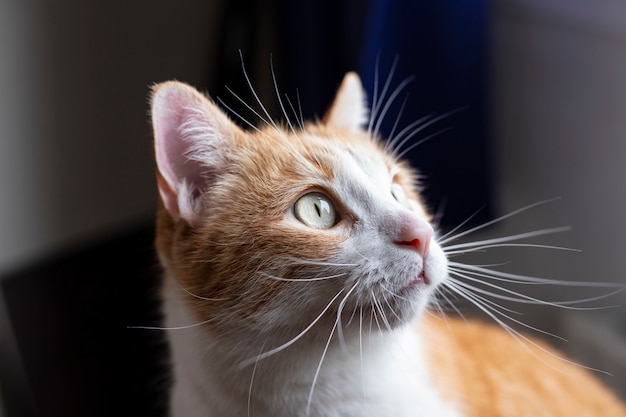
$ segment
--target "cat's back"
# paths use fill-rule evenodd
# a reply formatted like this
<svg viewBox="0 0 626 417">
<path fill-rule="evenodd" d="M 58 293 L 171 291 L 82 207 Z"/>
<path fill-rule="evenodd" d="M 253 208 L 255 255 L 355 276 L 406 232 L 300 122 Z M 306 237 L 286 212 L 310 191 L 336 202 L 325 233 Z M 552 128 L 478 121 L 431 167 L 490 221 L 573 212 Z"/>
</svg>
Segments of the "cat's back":
<svg viewBox="0 0 626 417">
<path fill-rule="evenodd" d="M 489 416 L 587 416 L 626 417 L 626 410 L 614 394 L 605 387 L 585 369 L 567 362 L 566 357 L 534 339 L 527 340 L 513 336 L 501 328 L 476 321 L 433 316 L 425 320 L 417 329 L 424 337 L 432 366 L 431 372 L 436 384 L 468 417 Z"/>
</svg>

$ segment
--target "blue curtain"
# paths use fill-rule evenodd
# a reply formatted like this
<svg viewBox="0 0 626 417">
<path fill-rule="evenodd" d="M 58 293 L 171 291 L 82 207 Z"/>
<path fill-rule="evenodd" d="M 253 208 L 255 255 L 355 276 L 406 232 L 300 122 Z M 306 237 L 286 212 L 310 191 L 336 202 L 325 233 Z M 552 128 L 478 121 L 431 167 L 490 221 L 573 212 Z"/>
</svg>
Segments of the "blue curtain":
<svg viewBox="0 0 626 417">
<path fill-rule="evenodd" d="M 249 68 L 268 68 L 271 55 L 280 89 L 295 100 L 297 94 L 305 118 L 320 117 L 331 101 L 345 71 L 358 71 L 371 100 L 374 96 L 374 81 L 377 73 L 379 92 L 397 61 L 390 89 L 396 88 L 408 77 L 413 77 L 390 109 L 379 130 L 383 136 L 389 136 L 403 103 L 407 99 L 398 124 L 402 128 L 423 116 L 451 114 L 417 134 L 412 143 L 443 130 L 440 134 L 411 150 L 406 155 L 425 177 L 425 194 L 432 211 L 443 209 L 442 226 L 454 227 L 482 207 L 482 211 L 471 222 L 485 221 L 491 217 L 490 166 L 486 80 L 487 38 L 487 0 L 388 1 L 384 0 L 313 0 L 261 2 L 252 0 L 234 0 L 228 3 L 223 21 L 220 63 L 215 66 L 221 70 L 213 91 L 227 84 L 245 97 L 246 88 L 237 49 L 242 49 Z M 267 28 L 267 16 L 271 16 L 272 27 Z M 260 22 L 259 16 L 265 16 L 266 27 Z M 262 79 L 259 83 L 271 83 L 272 79 Z"/>
</svg>

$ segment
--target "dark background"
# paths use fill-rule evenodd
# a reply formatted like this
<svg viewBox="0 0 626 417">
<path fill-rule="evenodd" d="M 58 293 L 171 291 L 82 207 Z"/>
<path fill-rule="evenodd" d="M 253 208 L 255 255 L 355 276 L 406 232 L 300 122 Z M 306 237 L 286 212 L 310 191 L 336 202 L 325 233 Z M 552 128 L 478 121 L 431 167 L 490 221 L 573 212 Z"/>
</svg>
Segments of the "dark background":
<svg viewBox="0 0 626 417">
<path fill-rule="evenodd" d="M 582 255 L 503 254 L 495 262 L 505 264 L 512 258 L 516 272 L 568 279 L 624 282 L 624 177 L 626 96 L 623 15 L 598 6 L 588 10 L 558 8 L 558 2 L 508 1 L 300 1 L 214 1 L 182 0 L 172 3 L 110 1 L 98 3 L 70 0 L 53 4 L 33 0 L 0 4 L 1 105 L 0 194 L 0 416 L 162 415 L 168 381 L 166 350 L 161 332 L 128 327 L 159 325 L 158 294 L 159 270 L 153 250 L 153 221 L 157 199 L 148 108 L 150 86 L 172 78 L 191 83 L 254 122 L 254 118 L 230 91 L 255 104 L 242 71 L 242 60 L 255 89 L 273 116 L 281 117 L 273 85 L 272 67 L 280 92 L 299 102 L 306 119 L 323 115 L 346 71 L 358 71 L 371 99 L 377 73 L 379 92 L 397 60 L 391 88 L 413 76 L 380 128 L 384 135 L 390 132 L 403 100 L 407 99 L 399 125 L 404 127 L 422 116 L 459 110 L 421 132 L 414 140 L 451 128 L 415 148 L 407 155 L 424 175 L 429 206 L 440 214 L 442 230 L 456 226 L 479 209 L 475 224 L 546 198 L 562 196 L 563 200 L 496 228 L 495 232 L 509 234 L 546 227 L 573 225 L 571 235 L 547 243 L 584 249 Z M 576 341 L 567 349 L 587 364 L 613 371 L 607 382 L 623 392 L 626 382 L 623 311 L 611 309 L 599 316 L 560 315 L 552 310 L 519 305 L 524 321 Z M 523 290 L 550 299 L 570 297 L 566 290 L 545 288 Z M 610 299 L 600 305 L 620 304 Z"/>
</svg>

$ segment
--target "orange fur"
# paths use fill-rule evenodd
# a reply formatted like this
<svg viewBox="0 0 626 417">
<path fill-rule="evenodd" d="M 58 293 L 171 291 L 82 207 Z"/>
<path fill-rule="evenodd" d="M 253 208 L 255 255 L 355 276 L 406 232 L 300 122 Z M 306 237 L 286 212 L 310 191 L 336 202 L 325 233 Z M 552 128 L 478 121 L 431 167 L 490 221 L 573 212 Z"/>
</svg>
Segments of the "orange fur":
<svg viewBox="0 0 626 417">
<path fill-rule="evenodd" d="M 166 287 L 177 285 L 185 289 L 173 303 L 175 310 L 181 302 L 208 335 L 225 340 L 246 326 L 268 319 L 262 315 L 272 303 L 290 302 L 301 315 L 297 319 L 285 318 L 283 331 L 289 340 L 320 312 L 318 305 L 306 309 L 307 283 L 259 278 L 259 271 L 294 280 L 319 274 L 314 262 L 331 260 L 362 220 L 352 214 L 329 184 L 339 176 L 338 154 L 343 153 L 363 167 L 374 165 L 386 167 L 385 176 L 403 188 L 412 204 L 410 213 L 420 218 L 431 219 L 420 197 L 416 174 L 406 163 L 395 159 L 378 141 L 351 125 L 360 122 L 362 114 L 334 108 L 362 97 L 354 86 L 358 79 L 350 75 L 334 106 L 320 123 L 307 125 L 302 131 L 271 127 L 252 132 L 243 132 L 217 110 L 215 104 L 185 85 L 169 84 L 155 88 L 155 95 L 167 87 L 170 101 L 186 100 L 196 106 L 193 111 L 182 105 L 181 115 L 164 107 L 167 103 L 156 103 L 163 120 L 157 119 L 154 125 L 171 135 L 170 122 L 181 123 L 177 118 L 191 117 L 217 126 L 216 131 L 204 129 L 221 143 L 228 140 L 227 150 L 214 163 L 224 163 L 216 174 L 215 167 L 191 175 L 168 147 L 181 146 L 162 143 L 157 146 L 158 175 L 157 181 L 163 199 L 158 213 L 156 246 L 166 273 Z M 517 340 L 500 328 L 478 322 L 424 315 L 418 318 L 416 330 L 425 345 L 428 367 L 434 383 L 445 398 L 467 417 L 504 416 L 578 416 L 626 417 L 626 410 L 615 396 L 586 371 L 550 354 L 552 349 Z M 343 216 L 334 228 L 321 232 L 289 220 L 287 215 L 298 197 L 309 191 L 323 189 Z M 180 210 L 179 194 L 187 193 L 200 201 Z M 177 175 L 177 168 L 187 175 L 198 189 L 189 191 Z M 320 326 L 332 327 L 335 311 L 322 318 Z M 352 120 L 347 126 L 332 126 L 332 118 Z M 285 262 L 291 258 L 310 261 L 310 264 Z M 259 340 L 240 340 L 241 345 L 258 344 Z M 338 291 L 331 288 L 329 298 Z M 396 212 L 407 209 L 393 206 Z M 195 126 L 191 133 L 203 130 Z M 272 315 L 271 320 L 283 320 Z"/>
<path fill-rule="evenodd" d="M 459 408 L 469 417 L 502 416 L 510 417 L 535 416 L 558 417 L 583 416 L 626 417 L 626 409 L 614 395 L 586 370 L 566 362 L 564 356 L 541 342 L 533 340 L 534 345 L 527 341 L 515 339 L 501 328 L 474 320 L 429 316 L 418 325 L 418 331 L 426 336 L 428 343 L 428 353 L 436 383 Z"/>
</svg>

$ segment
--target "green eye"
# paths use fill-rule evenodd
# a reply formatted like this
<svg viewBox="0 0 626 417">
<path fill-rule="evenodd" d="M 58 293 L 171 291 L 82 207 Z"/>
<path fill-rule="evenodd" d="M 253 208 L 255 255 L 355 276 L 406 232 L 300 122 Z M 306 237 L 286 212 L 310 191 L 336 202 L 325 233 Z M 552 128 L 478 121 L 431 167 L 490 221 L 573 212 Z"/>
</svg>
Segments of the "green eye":
<svg viewBox="0 0 626 417">
<path fill-rule="evenodd" d="M 408 198 L 402 186 L 397 183 L 392 183 L 391 188 L 391 193 L 394 199 L 404 206 L 408 206 Z"/>
<path fill-rule="evenodd" d="M 320 193 L 312 192 L 301 197 L 297 200 L 294 206 L 294 213 L 297 219 L 309 227 L 317 229 L 328 229 L 334 226 L 338 221 L 336 210 L 331 202 L 327 197 Z"/>
</svg>

